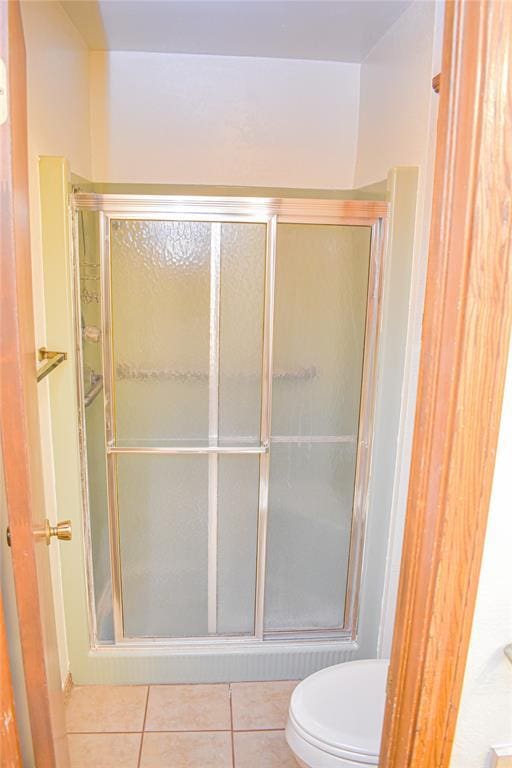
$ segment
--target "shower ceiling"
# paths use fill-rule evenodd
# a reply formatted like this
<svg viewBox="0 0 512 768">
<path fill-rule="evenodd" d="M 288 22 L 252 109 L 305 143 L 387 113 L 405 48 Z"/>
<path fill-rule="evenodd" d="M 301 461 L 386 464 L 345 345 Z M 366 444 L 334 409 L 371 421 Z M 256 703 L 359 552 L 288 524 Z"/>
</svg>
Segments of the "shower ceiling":
<svg viewBox="0 0 512 768">
<path fill-rule="evenodd" d="M 61 4 L 91 49 L 280 58 L 361 62 L 376 43 L 411 4 L 411 0 L 201 0 L 172 1 L 165 0 L 62 0 Z"/>
</svg>

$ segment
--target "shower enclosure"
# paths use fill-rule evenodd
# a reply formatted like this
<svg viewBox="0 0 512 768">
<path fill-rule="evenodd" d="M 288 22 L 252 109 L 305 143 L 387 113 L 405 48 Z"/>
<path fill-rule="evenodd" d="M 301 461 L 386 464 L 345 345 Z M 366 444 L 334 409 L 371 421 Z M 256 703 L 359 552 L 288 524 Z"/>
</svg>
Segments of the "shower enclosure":
<svg viewBox="0 0 512 768">
<path fill-rule="evenodd" d="M 76 304 L 84 511 L 88 566 L 91 637 L 93 644 L 150 645 L 234 644 L 356 637 L 371 450 L 373 403 L 386 203 L 344 200 L 106 195 L 78 192 L 73 197 Z"/>
</svg>

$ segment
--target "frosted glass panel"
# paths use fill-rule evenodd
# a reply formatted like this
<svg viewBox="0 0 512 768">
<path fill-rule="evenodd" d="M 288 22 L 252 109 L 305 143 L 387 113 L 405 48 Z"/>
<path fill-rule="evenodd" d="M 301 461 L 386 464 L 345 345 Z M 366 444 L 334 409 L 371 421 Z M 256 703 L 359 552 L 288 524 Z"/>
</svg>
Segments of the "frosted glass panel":
<svg viewBox="0 0 512 768">
<path fill-rule="evenodd" d="M 78 215 L 78 230 L 80 289 L 80 316 L 85 424 L 85 439 L 87 466 L 87 497 L 90 525 L 93 568 L 93 583 L 96 612 L 97 636 L 99 641 L 113 642 L 113 628 L 109 540 L 104 419 L 104 399 L 102 381 L 102 371 L 100 271 L 98 245 L 98 218 L 96 213 L 81 211 Z"/>
<path fill-rule="evenodd" d="M 280 224 L 278 228 L 274 338 L 274 365 L 272 431 L 274 436 L 306 435 L 355 435 L 357 431 L 363 358 L 371 228 L 364 227 L 289 224 Z"/>
<path fill-rule="evenodd" d="M 127 636 L 168 636 L 173 637 L 202 636 L 207 634 L 208 500 L 208 456 L 119 455 L 118 460 L 118 496 L 120 528 L 122 579 L 125 632 Z"/>
<path fill-rule="evenodd" d="M 228 223 L 221 226 L 220 335 L 219 406 L 219 434 L 222 442 L 243 442 L 254 443 L 259 441 L 261 398 L 261 381 L 266 235 L 266 224 L 236 224 Z"/>
<path fill-rule="evenodd" d="M 219 456 L 218 481 L 218 585 L 217 626 L 219 634 L 244 633 L 252 634 L 254 630 L 254 615 L 256 572 L 257 527 L 259 486 L 259 459 L 255 456 Z"/>
<path fill-rule="evenodd" d="M 270 487 L 267 556 L 265 615 L 265 629 L 337 628 L 342 627 L 348 563 L 356 453 L 355 444 L 316 444 L 310 445 L 276 444 L 271 449 Z"/>
<path fill-rule="evenodd" d="M 116 431 L 119 444 L 153 444 L 208 438 L 208 414 L 211 227 L 210 223 L 123 220 L 111 222 L 112 309 Z"/>
</svg>

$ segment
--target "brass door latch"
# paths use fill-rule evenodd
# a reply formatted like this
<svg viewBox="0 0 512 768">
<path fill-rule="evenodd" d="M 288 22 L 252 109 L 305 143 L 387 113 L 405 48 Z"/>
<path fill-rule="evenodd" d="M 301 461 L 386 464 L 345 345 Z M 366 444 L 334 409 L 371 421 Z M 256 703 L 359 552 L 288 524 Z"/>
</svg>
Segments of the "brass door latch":
<svg viewBox="0 0 512 768">
<path fill-rule="evenodd" d="M 72 525 L 70 520 L 58 522 L 56 526 L 52 526 L 47 518 L 45 524 L 45 533 L 46 543 L 49 545 L 53 536 L 59 540 L 68 541 L 72 539 Z"/>
<path fill-rule="evenodd" d="M 59 540 L 68 541 L 72 539 L 72 525 L 70 520 L 58 522 L 56 526 L 52 526 L 47 518 L 44 524 L 44 529 L 42 532 L 48 546 L 51 542 L 52 536 Z M 8 526 L 6 530 L 6 537 L 8 546 L 11 547 L 11 535 L 10 526 Z M 41 532 L 37 535 L 41 536 Z"/>
</svg>

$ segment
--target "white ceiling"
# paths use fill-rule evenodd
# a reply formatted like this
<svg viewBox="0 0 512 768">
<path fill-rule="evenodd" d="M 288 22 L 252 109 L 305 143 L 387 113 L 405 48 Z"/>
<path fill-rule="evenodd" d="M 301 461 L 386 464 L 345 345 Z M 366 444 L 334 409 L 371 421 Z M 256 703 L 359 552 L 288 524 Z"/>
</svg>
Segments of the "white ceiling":
<svg viewBox="0 0 512 768">
<path fill-rule="evenodd" d="M 61 4 L 91 49 L 265 57 L 360 62 L 382 36 L 410 4 L 412 0 L 61 0 Z"/>
</svg>

